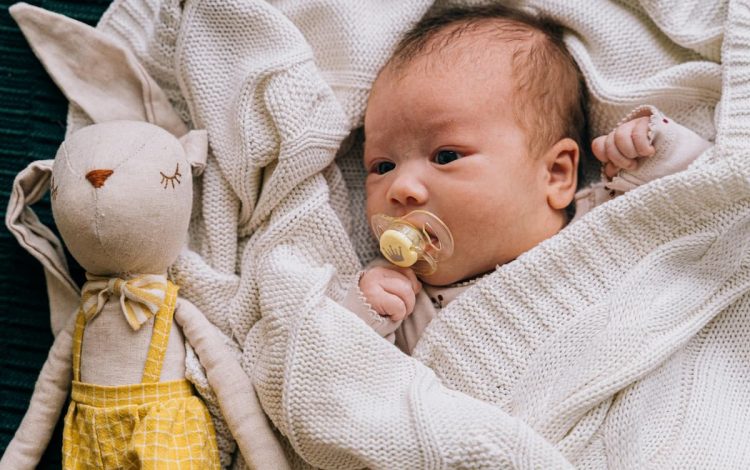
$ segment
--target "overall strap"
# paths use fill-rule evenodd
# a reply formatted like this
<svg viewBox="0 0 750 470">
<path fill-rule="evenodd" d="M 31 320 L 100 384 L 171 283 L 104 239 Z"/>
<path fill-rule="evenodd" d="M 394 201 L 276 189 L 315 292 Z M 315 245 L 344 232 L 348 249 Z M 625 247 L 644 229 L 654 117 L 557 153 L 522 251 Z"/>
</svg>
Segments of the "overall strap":
<svg viewBox="0 0 750 470">
<path fill-rule="evenodd" d="M 164 300 L 164 305 L 157 313 L 154 318 L 154 326 L 147 358 L 144 368 L 142 379 L 142 383 L 158 383 L 160 379 L 163 362 L 170 335 L 174 311 L 179 287 L 168 281 L 166 296 Z"/>
<path fill-rule="evenodd" d="M 73 339 L 73 380 L 80 383 L 80 377 L 81 355 L 83 335 L 86 321 L 83 310 L 79 309 L 77 316 Z"/>
</svg>

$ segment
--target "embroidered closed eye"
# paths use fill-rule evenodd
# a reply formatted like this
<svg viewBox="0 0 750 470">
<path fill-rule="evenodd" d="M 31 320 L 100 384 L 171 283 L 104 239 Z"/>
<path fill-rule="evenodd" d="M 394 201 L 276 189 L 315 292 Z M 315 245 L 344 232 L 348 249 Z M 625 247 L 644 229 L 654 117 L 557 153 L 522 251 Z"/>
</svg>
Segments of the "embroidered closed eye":
<svg viewBox="0 0 750 470">
<path fill-rule="evenodd" d="M 183 177 L 179 171 L 179 163 L 178 163 L 175 170 L 174 175 L 169 176 L 160 171 L 161 179 L 161 185 L 162 183 L 165 190 L 169 184 L 174 190 L 175 184 L 180 184 L 181 182 L 180 178 Z"/>
</svg>

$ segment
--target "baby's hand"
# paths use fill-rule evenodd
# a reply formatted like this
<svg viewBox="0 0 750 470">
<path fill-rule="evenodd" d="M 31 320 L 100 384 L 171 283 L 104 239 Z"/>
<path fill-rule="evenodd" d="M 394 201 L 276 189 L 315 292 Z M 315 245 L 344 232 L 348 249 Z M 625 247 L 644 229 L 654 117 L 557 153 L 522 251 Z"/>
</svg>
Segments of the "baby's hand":
<svg viewBox="0 0 750 470">
<path fill-rule="evenodd" d="M 402 320 L 413 311 L 416 300 L 416 295 L 421 288 L 421 284 L 412 270 L 407 268 L 386 267 L 376 266 L 365 272 L 360 279 L 359 286 L 362 293 L 375 311 L 380 315 L 389 317 L 392 321 L 397 322 Z"/>
<path fill-rule="evenodd" d="M 635 170 L 638 164 L 637 158 L 654 156 L 655 150 L 649 135 L 649 117 L 640 117 L 623 123 L 607 135 L 598 137 L 592 141 L 592 150 L 596 158 L 604 164 L 604 173 L 608 178 L 612 178 L 621 170 Z"/>
</svg>

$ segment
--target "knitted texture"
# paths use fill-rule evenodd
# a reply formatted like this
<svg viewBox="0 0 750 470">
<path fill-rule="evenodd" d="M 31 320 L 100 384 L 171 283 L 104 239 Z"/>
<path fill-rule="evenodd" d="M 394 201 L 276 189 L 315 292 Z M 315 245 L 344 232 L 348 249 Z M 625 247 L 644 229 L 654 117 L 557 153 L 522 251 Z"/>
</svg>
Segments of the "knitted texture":
<svg viewBox="0 0 750 470">
<path fill-rule="evenodd" d="M 424 13 L 430 3 L 330 0 L 287 2 L 187 0 L 181 12 L 168 1 L 156 8 L 157 0 L 123 0 L 110 9 L 110 23 L 135 22 L 130 28 L 105 30 L 130 46 L 167 89 L 175 83 L 194 126 L 208 129 L 212 153 L 197 200 L 191 248 L 171 270 L 183 293 L 241 347 L 243 366 L 255 385 L 263 407 L 295 453 L 312 466 L 337 468 L 530 467 L 747 467 L 750 461 L 744 438 L 750 430 L 750 345 L 750 308 L 747 234 L 750 222 L 750 173 L 745 164 L 749 140 L 750 10 L 743 1 L 604 2 L 529 0 L 514 3 L 543 11 L 567 25 L 566 43 L 583 70 L 591 96 L 589 113 L 592 135 L 606 133 L 634 106 L 649 103 L 716 144 L 687 171 L 652 182 L 590 212 L 583 219 L 482 280 L 443 310 L 427 329 L 412 358 L 405 356 L 338 304 L 362 263 L 375 254 L 363 216 L 361 143 L 356 134 L 342 145 L 351 128 L 361 124 L 367 91 L 401 32 Z"/>
</svg>

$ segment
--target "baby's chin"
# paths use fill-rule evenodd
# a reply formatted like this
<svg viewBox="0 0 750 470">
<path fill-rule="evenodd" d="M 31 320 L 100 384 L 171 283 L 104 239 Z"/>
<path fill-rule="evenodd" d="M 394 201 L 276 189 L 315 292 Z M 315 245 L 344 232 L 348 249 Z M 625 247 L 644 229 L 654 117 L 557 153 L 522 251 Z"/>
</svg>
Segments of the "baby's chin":
<svg viewBox="0 0 750 470">
<path fill-rule="evenodd" d="M 435 273 L 428 275 L 422 275 L 418 276 L 421 282 L 437 287 L 447 286 L 464 281 L 468 281 L 486 273 L 487 271 L 483 270 L 475 273 L 471 271 L 470 272 L 453 270 L 449 268 L 443 268 L 439 267 Z"/>
<path fill-rule="evenodd" d="M 419 275 L 417 276 L 420 282 L 435 286 L 443 286 L 448 285 L 452 283 L 451 281 L 446 282 L 443 276 L 438 275 L 436 272 L 431 275 Z"/>
</svg>

